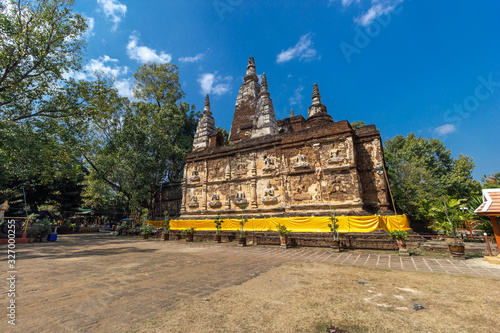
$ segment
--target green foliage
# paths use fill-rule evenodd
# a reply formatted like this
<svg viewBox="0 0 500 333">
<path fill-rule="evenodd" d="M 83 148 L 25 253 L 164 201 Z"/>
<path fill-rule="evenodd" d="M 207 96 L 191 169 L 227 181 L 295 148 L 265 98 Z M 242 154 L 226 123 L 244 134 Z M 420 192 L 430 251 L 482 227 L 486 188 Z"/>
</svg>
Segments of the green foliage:
<svg viewBox="0 0 500 333">
<path fill-rule="evenodd" d="M 144 223 L 140 228 L 142 236 L 143 235 L 147 235 L 151 234 L 153 228 L 154 227 L 146 223 Z"/>
<path fill-rule="evenodd" d="M 217 212 L 217 215 L 215 221 L 214 219 L 214 223 L 216 227 L 216 235 L 219 235 L 220 233 L 221 226 L 224 221 L 222 220 L 221 220 L 220 216 L 220 212 Z"/>
<path fill-rule="evenodd" d="M 159 107 L 163 105 L 174 105 L 184 96 L 179 81 L 178 67 L 174 64 L 167 63 L 161 64 L 150 62 L 138 68 L 138 69 L 134 74 L 135 84 L 133 89 L 134 93 L 134 97 L 147 103 L 152 103 Z"/>
<path fill-rule="evenodd" d="M 484 188 L 488 189 L 491 188 L 500 188 L 500 171 L 499 173 L 495 173 L 488 176 L 485 175 L 482 179 Z"/>
<path fill-rule="evenodd" d="M 351 123 L 350 122 L 351 127 L 355 130 L 358 128 L 366 126 L 366 122 L 362 121 L 355 121 Z"/>
<path fill-rule="evenodd" d="M 217 132 L 221 132 L 223 136 L 224 140 L 224 144 L 227 145 L 229 142 L 229 134 L 226 129 L 222 128 L 218 126 L 217 125 L 216 130 Z"/>
<path fill-rule="evenodd" d="M 195 230 L 196 229 L 192 227 L 190 228 L 189 228 L 181 230 L 181 235 L 184 236 L 185 236 L 190 233 L 190 234 L 194 234 Z"/>
<path fill-rule="evenodd" d="M 472 175 L 474 164 L 471 158 L 462 154 L 456 159 L 452 158 L 450 152 L 439 139 L 426 139 L 417 137 L 412 133 L 404 137 L 399 135 L 390 140 L 385 141 L 384 155 L 388 169 L 388 176 L 395 203 L 406 213 L 417 219 L 423 219 L 426 214 L 420 204 L 424 200 L 431 200 L 445 195 L 466 198 L 479 193 L 481 188 L 479 182 L 473 180 Z"/>
<path fill-rule="evenodd" d="M 97 134 L 91 139 L 85 156 L 90 174 L 127 198 L 130 207 L 148 206 L 159 191 L 164 182 L 181 181 L 186 156 L 191 151 L 193 138 L 196 128 L 198 115 L 188 103 L 179 100 L 183 95 L 178 82 L 178 75 L 176 65 L 148 63 L 140 67 L 134 75 L 136 79 L 134 90 L 135 96 L 143 101 L 130 103 L 126 100 L 117 100 L 114 106 L 114 117 L 95 124 L 94 129 Z"/>
<path fill-rule="evenodd" d="M 337 230 L 339 226 L 338 223 L 338 219 L 336 216 L 336 212 L 334 208 L 332 208 L 330 214 L 329 220 L 332 222 L 328 224 L 328 226 L 332 232 L 334 241 L 337 241 L 339 237 L 338 232 L 338 230 Z"/>
<path fill-rule="evenodd" d="M 474 213 L 472 213 L 472 218 L 478 222 L 479 222 L 479 227 L 483 232 L 488 234 L 489 235 L 493 235 L 494 233 L 490 217 L 488 216 L 481 216 Z M 474 212 L 483 202 L 483 200 L 482 196 L 477 195 L 479 196 L 474 196 L 469 200 L 468 205 L 468 209 L 470 212 Z"/>
<path fill-rule="evenodd" d="M 456 230 L 472 219 L 472 214 L 465 204 L 466 200 L 464 199 L 458 199 L 454 197 L 443 196 L 439 199 L 430 201 L 426 200 L 422 201 L 422 207 L 426 214 L 426 216 L 431 222 L 430 228 L 434 230 L 441 230 L 447 235 L 453 235 L 456 244 L 458 240 L 456 236 Z"/>
<path fill-rule="evenodd" d="M 406 239 L 409 237 L 408 233 L 404 230 L 392 230 L 387 233 L 390 238 L 394 240 L 397 239 Z"/>
<path fill-rule="evenodd" d="M 80 195 L 83 187 L 81 183 L 84 173 L 78 150 L 88 129 L 87 122 L 109 116 L 108 102 L 117 92 L 111 88 L 113 82 L 107 78 L 97 75 L 94 81 L 76 81 L 68 74 L 80 70 L 85 44 L 83 35 L 87 28 L 86 20 L 79 14 L 72 12 L 73 0 L 49 0 L 45 1 L 4 1 L 0 7 L 0 28 L 2 35 L 0 42 L 0 143 L 0 198 L 19 202 L 23 186 L 26 190 L 30 211 L 37 211 L 40 205 L 54 205 L 61 215 L 71 214 L 81 202 Z M 14 205 L 14 210 L 20 211 L 19 206 Z"/>
<path fill-rule="evenodd" d="M 286 228 L 286 226 L 278 224 L 276 227 L 277 231 L 280 236 L 289 236 L 291 235 L 291 231 Z"/>
<path fill-rule="evenodd" d="M 170 229 L 170 217 L 168 211 L 165 211 L 164 215 L 165 215 L 163 227 L 164 230 L 166 231 Z"/>
<path fill-rule="evenodd" d="M 28 227 L 27 232 L 29 238 L 35 238 L 39 237 L 43 238 L 48 236 L 50 233 L 52 221 L 48 218 L 45 218 L 41 220 L 37 220 Z"/>
</svg>

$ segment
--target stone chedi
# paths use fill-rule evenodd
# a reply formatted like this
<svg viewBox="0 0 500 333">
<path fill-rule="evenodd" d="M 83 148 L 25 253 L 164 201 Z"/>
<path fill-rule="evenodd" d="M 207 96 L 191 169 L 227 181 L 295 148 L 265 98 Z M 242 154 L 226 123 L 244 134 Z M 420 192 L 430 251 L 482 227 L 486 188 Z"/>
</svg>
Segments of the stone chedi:
<svg viewBox="0 0 500 333">
<path fill-rule="evenodd" d="M 387 183 L 381 169 L 384 164 L 381 136 L 373 124 L 354 130 L 347 120 L 334 121 L 322 101 L 318 85 L 314 84 L 311 105 L 308 109 L 307 119 L 291 110 L 289 118 L 276 120 L 266 75 L 262 74 L 262 81 L 259 85 L 254 58 L 249 58 L 247 70 L 236 101 L 234 114 L 229 136 L 229 143 L 225 146 L 222 134 L 216 131 L 207 95 L 203 115 L 199 121 L 193 144 L 193 150 L 187 157 L 182 185 L 181 219 L 213 218 L 217 212 L 230 217 L 238 217 L 244 207 L 246 217 L 328 215 L 333 207 L 341 214 L 366 215 L 389 210 Z"/>
</svg>

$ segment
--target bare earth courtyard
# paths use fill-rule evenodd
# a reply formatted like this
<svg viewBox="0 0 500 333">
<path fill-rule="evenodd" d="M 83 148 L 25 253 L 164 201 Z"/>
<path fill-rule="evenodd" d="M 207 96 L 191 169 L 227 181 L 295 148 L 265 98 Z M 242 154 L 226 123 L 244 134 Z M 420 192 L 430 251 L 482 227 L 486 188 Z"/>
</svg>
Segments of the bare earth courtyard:
<svg viewBox="0 0 500 333">
<path fill-rule="evenodd" d="M 14 332 L 326 332 L 327 327 L 334 326 L 349 332 L 497 332 L 498 300 L 500 296 L 500 270 L 479 265 L 476 260 L 457 261 L 419 257 L 401 258 L 395 255 L 366 253 L 353 251 L 335 254 L 325 249 L 283 249 L 263 246 L 240 248 L 234 244 L 188 243 L 181 241 L 142 240 L 138 238 L 88 235 L 60 235 L 55 244 L 30 244 L 17 246 L 16 327 L 9 325 L 4 317 L 1 331 Z M 6 267 L 6 259 L 2 258 L 1 264 Z"/>
</svg>

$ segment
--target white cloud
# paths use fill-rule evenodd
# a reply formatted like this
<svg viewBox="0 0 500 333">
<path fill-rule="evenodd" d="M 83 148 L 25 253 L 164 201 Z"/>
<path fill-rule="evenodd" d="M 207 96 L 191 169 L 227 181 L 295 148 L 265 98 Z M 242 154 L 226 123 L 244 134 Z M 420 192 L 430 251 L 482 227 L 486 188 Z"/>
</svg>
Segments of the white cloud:
<svg viewBox="0 0 500 333">
<path fill-rule="evenodd" d="M 193 57 L 183 57 L 179 58 L 179 62 L 188 63 L 195 63 L 201 61 L 205 56 L 205 54 L 204 53 L 200 53 Z"/>
<path fill-rule="evenodd" d="M 434 129 L 434 132 L 440 136 L 444 136 L 451 133 L 456 132 L 456 128 L 454 124 L 445 124 Z"/>
<path fill-rule="evenodd" d="M 163 63 L 171 62 L 173 56 L 162 51 L 161 50 L 161 54 L 157 54 L 157 50 L 149 48 L 145 46 L 138 46 L 139 38 L 135 35 L 131 35 L 129 42 L 127 46 L 127 53 L 130 58 L 139 62 L 142 63 L 150 62 Z"/>
<path fill-rule="evenodd" d="M 288 48 L 286 51 L 284 49 L 279 55 L 278 53 L 276 63 L 284 63 L 298 57 L 300 60 L 309 61 L 313 60 L 316 56 L 317 52 L 313 47 L 313 43 L 311 39 L 313 33 L 309 33 L 302 36 L 299 40 L 297 44 L 293 47 Z"/>
<path fill-rule="evenodd" d="M 291 106 L 296 105 L 301 108 L 302 108 L 302 101 L 304 98 L 304 97 L 301 93 L 304 89 L 304 88 L 301 84 L 294 92 L 293 96 L 289 98 L 289 102 Z"/>
<path fill-rule="evenodd" d="M 84 35 L 87 38 L 89 38 L 95 35 L 95 34 L 93 31 L 95 25 L 95 21 L 93 17 L 85 17 L 85 18 L 87 22 L 88 27 Z"/>
<path fill-rule="evenodd" d="M 207 94 L 222 95 L 230 91 L 230 84 L 233 78 L 231 76 L 223 77 L 219 75 L 217 71 L 213 73 L 205 73 L 201 75 L 198 80 L 200 84 L 201 88 L 201 92 L 203 95 Z"/>
<path fill-rule="evenodd" d="M 133 83 L 132 79 L 128 78 L 123 78 L 125 79 L 116 80 L 114 84 L 115 87 L 118 91 L 121 96 L 127 97 L 130 99 L 134 99 L 133 92 Z"/>
<path fill-rule="evenodd" d="M 97 0 L 97 4 L 101 5 L 103 11 L 107 18 L 109 18 L 113 24 L 112 31 L 116 31 L 117 28 L 122 19 L 126 15 L 127 7 L 123 4 L 116 0 Z"/>
<path fill-rule="evenodd" d="M 341 2 L 344 7 L 348 6 L 355 1 L 358 3 L 359 3 L 359 0 L 341 0 Z M 329 4 L 331 4 L 335 2 L 337 2 L 337 0 L 329 0 Z"/>
<path fill-rule="evenodd" d="M 109 76 L 115 77 L 115 78 L 121 75 L 126 75 L 128 71 L 128 66 L 119 66 L 115 64 L 118 63 L 118 59 L 113 59 L 106 55 L 105 55 L 95 59 L 91 59 L 89 63 L 83 67 L 85 70 L 91 73 L 97 72 L 101 72 Z M 107 66 L 106 63 L 111 63 Z"/>
<path fill-rule="evenodd" d="M 371 0 L 370 6 L 368 10 L 364 11 L 363 14 L 358 17 L 354 18 L 354 22 L 362 26 L 367 26 L 371 24 L 374 20 L 380 16 L 387 14 L 394 10 L 398 4 L 402 3 L 405 0 Z M 342 6 L 347 7 L 354 3 L 361 5 L 360 0 L 341 0 Z M 330 5 L 338 0 L 329 0 Z"/>
<path fill-rule="evenodd" d="M 133 99 L 133 82 L 131 78 L 122 77 L 128 74 L 129 70 L 128 66 L 118 66 L 119 61 L 108 56 L 104 55 L 96 59 L 92 59 L 84 66 L 82 71 L 78 72 L 66 73 L 62 76 L 66 79 L 73 78 L 76 80 L 92 80 L 96 78 L 96 73 L 99 72 L 111 77 L 115 78 L 114 86 L 118 90 L 120 95 Z"/>
</svg>

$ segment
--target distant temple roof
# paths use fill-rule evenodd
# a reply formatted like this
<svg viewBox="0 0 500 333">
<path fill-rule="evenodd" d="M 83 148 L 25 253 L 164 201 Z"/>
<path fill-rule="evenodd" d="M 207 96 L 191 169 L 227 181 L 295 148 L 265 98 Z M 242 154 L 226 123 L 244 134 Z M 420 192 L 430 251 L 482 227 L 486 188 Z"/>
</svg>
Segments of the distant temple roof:
<svg viewBox="0 0 500 333">
<path fill-rule="evenodd" d="M 476 215 L 491 216 L 500 216 L 500 189 L 482 189 L 483 197 L 483 202 L 475 211 Z"/>
</svg>

